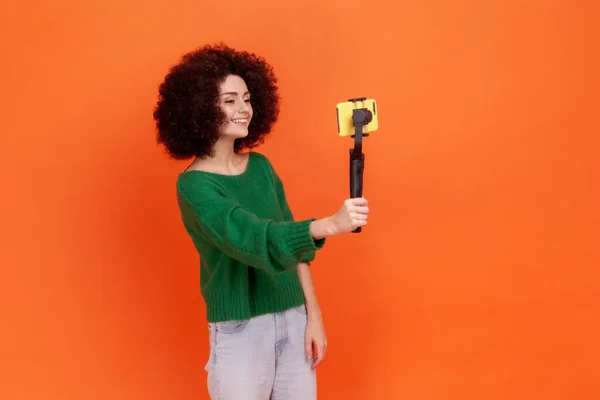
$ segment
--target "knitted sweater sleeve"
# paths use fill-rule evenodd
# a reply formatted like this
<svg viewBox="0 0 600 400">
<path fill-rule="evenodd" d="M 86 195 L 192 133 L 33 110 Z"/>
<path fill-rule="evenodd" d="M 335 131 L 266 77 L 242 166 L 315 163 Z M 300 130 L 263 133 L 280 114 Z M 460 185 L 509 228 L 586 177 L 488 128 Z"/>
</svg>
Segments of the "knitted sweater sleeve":
<svg viewBox="0 0 600 400">
<path fill-rule="evenodd" d="M 204 238 L 230 257 L 252 267 L 258 268 L 270 273 L 277 273 L 296 267 L 306 253 L 317 250 L 323 246 L 323 240 L 314 240 L 310 233 L 310 224 L 315 218 L 298 221 L 284 221 L 278 222 L 270 219 L 260 218 L 245 209 L 235 201 L 215 193 L 205 193 L 201 199 L 194 198 L 193 202 L 186 199 L 185 192 L 179 191 L 194 214 L 198 229 Z"/>
<path fill-rule="evenodd" d="M 280 178 L 272 166 L 269 164 L 271 171 L 270 171 L 274 181 L 274 184 L 278 198 L 283 217 L 285 221 L 295 221 L 294 216 L 292 211 L 287 200 L 283 184 Z M 316 250 L 312 250 L 307 252 L 302 256 L 300 261 L 309 264 L 315 259 L 316 255 Z M 325 239 L 321 239 L 320 247 L 324 246 Z"/>
</svg>

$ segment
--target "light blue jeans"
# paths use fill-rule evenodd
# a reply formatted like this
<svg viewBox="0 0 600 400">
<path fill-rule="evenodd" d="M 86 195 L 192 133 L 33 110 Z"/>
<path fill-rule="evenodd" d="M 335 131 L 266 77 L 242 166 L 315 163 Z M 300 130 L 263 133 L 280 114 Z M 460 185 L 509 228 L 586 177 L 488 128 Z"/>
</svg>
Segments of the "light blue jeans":
<svg viewBox="0 0 600 400">
<path fill-rule="evenodd" d="M 210 356 L 205 368 L 208 374 L 207 382 L 210 399 L 216 400 L 316 400 L 316 374 L 312 366 L 312 361 L 307 359 L 305 351 L 305 331 L 307 324 L 307 311 L 303 304 L 280 313 L 262 315 L 246 320 L 209 323 Z"/>
</svg>

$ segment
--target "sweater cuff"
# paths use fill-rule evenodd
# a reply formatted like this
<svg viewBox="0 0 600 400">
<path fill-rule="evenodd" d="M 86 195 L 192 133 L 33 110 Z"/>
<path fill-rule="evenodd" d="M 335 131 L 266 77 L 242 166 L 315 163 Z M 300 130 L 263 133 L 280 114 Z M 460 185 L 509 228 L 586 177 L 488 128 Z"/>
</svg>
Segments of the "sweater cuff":
<svg viewBox="0 0 600 400">
<path fill-rule="evenodd" d="M 325 239 L 314 240 L 310 233 L 310 224 L 316 219 L 312 218 L 306 220 L 295 222 L 286 226 L 286 238 L 291 248 L 290 249 L 292 253 L 301 256 L 309 252 L 321 249 L 325 243 Z"/>
<path fill-rule="evenodd" d="M 301 257 L 300 263 L 301 262 L 305 263 L 309 265 L 315 258 L 315 252 L 317 251 L 311 251 L 306 253 Z"/>
</svg>

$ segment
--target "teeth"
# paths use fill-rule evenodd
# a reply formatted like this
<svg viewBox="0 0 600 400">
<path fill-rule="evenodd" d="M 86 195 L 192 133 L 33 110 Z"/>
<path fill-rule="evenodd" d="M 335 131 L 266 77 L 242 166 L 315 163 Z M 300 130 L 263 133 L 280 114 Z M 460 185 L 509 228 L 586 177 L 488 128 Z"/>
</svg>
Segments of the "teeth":
<svg viewBox="0 0 600 400">
<path fill-rule="evenodd" d="M 232 121 L 235 123 L 246 123 L 247 121 L 247 119 L 233 119 Z"/>
</svg>

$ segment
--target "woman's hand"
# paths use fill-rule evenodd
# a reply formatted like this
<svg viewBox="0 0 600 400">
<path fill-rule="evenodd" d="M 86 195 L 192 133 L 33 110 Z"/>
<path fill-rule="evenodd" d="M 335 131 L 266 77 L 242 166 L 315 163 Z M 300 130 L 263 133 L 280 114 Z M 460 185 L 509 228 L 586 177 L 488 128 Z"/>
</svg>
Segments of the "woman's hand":
<svg viewBox="0 0 600 400">
<path fill-rule="evenodd" d="M 327 347 L 327 340 L 323 323 L 320 317 L 313 318 L 309 317 L 305 333 L 305 343 L 307 359 L 312 359 L 313 361 L 312 368 L 315 368 L 324 360 Z"/>
<path fill-rule="evenodd" d="M 357 228 L 367 225 L 367 215 L 369 211 L 367 199 L 362 198 L 352 198 L 345 200 L 343 204 L 335 214 L 329 217 L 313 221 L 310 225 L 310 231 L 313 238 L 318 239 L 350 232 Z"/>
<path fill-rule="evenodd" d="M 362 198 L 353 198 L 345 200 L 342 206 L 332 218 L 333 225 L 335 234 L 346 233 L 350 232 L 357 228 L 367 225 L 367 215 L 369 211 L 367 199 L 360 197 Z"/>
</svg>

